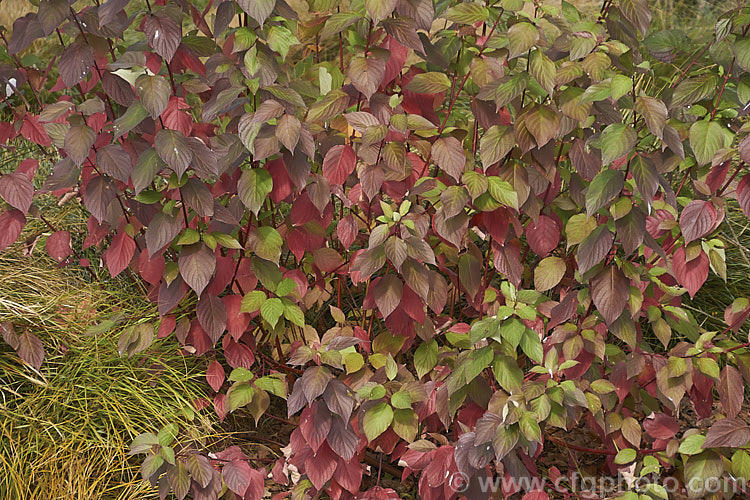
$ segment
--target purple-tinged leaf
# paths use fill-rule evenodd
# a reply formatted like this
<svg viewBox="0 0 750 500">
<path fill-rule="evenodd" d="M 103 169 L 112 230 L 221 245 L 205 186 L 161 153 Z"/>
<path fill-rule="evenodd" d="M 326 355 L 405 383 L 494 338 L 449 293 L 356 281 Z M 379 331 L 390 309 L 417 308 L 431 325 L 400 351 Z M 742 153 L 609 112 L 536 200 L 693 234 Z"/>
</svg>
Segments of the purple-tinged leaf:
<svg viewBox="0 0 750 500">
<path fill-rule="evenodd" d="M 743 420 L 736 418 L 725 418 L 714 423 L 708 431 L 704 442 L 702 448 L 724 447 L 737 448 L 747 445 L 750 441 L 750 428 Z"/>
<path fill-rule="evenodd" d="M 163 58 L 169 63 L 172 59 L 182 39 L 181 27 L 169 16 L 158 16 L 147 14 L 144 24 L 144 31 L 149 45 Z"/>
<path fill-rule="evenodd" d="M 63 81 L 69 89 L 84 79 L 94 63 L 94 52 L 91 46 L 83 42 L 74 42 L 66 47 L 63 52 L 58 63 L 58 67 Z"/>
<path fill-rule="evenodd" d="M 154 216 L 145 233 L 146 246 L 150 257 L 157 253 L 160 250 L 171 243 L 183 229 L 184 223 L 182 215 L 169 215 L 160 211 Z"/>
<path fill-rule="evenodd" d="M 112 181 L 104 176 L 94 176 L 88 182 L 85 189 L 84 204 L 91 214 L 101 223 L 106 217 L 109 205 L 116 197 L 116 190 Z"/>
<path fill-rule="evenodd" d="M 133 166 L 130 157 L 120 144 L 110 144 L 98 149 L 96 155 L 96 161 L 99 168 L 105 173 L 123 182 L 127 183 L 130 177 Z"/>
<path fill-rule="evenodd" d="M 437 140 L 432 146 L 432 156 L 439 168 L 441 169 L 457 181 L 460 179 L 464 171 L 466 160 L 465 153 L 461 144 L 455 137 L 445 137 Z"/>
<path fill-rule="evenodd" d="M 703 237 L 709 234 L 714 228 L 717 217 L 717 212 L 715 207 L 710 201 L 698 200 L 693 200 L 684 208 L 680 216 L 679 224 L 686 244 Z"/>
<path fill-rule="evenodd" d="M 16 350 L 22 361 L 28 364 L 37 370 L 40 369 L 44 359 L 45 353 L 43 345 L 40 339 L 35 335 L 27 331 L 18 336 L 18 346 Z"/>
<path fill-rule="evenodd" d="M 725 413 L 728 418 L 733 418 L 737 417 L 741 409 L 744 398 L 744 383 L 740 371 L 732 366 L 728 365 L 723 368 L 720 376 L 720 380 L 717 388 L 720 396 L 720 401 Z"/>
<path fill-rule="evenodd" d="M 31 179 L 23 173 L 17 171 L 1 175 L 0 178 L 0 195 L 8 204 L 24 213 L 27 213 L 32 203 L 34 189 Z"/>
<path fill-rule="evenodd" d="M 250 484 L 250 478 L 252 470 L 248 463 L 243 460 L 233 460 L 223 466 L 222 471 L 222 476 L 227 487 L 240 497 L 244 496 Z"/>
<path fill-rule="evenodd" d="M 79 166 L 85 161 L 89 154 L 90 149 L 94 145 L 96 138 L 96 133 L 92 128 L 84 125 L 76 125 L 70 127 L 65 137 L 64 144 L 65 149 L 71 159 Z"/>
<path fill-rule="evenodd" d="M 216 268 L 216 258 L 214 254 L 207 246 L 201 242 L 182 248 L 178 262 L 180 273 L 187 284 L 200 296 L 205 288 L 208 284 Z"/>
<path fill-rule="evenodd" d="M 40 0 L 37 17 L 45 36 L 52 34 L 68 16 L 70 12 L 69 0 Z"/>
<path fill-rule="evenodd" d="M 145 74 L 139 76 L 135 81 L 135 90 L 143 105 L 148 111 L 152 119 L 156 120 L 165 110 L 168 106 L 171 93 L 170 85 L 164 77 L 157 75 L 149 75 Z"/>
<path fill-rule="evenodd" d="M 392 274 L 388 274 L 381 279 L 374 288 L 374 297 L 378 308 L 385 319 L 397 308 L 401 300 L 403 291 L 403 284 L 399 278 Z"/>
<path fill-rule="evenodd" d="M 596 277 L 591 280 L 591 297 L 594 303 L 608 325 L 614 322 L 620 315 L 627 304 L 630 293 L 630 281 L 615 265 L 610 265 L 600 272 Z"/>
<path fill-rule="evenodd" d="M 165 129 L 161 129 L 157 134 L 154 140 L 154 147 L 159 155 L 178 176 L 182 176 L 188 168 L 193 158 L 193 154 L 187 143 L 185 136 L 180 131 Z"/>
<path fill-rule="evenodd" d="M 227 311 L 221 299 L 213 295 L 207 293 L 202 295 L 197 305 L 197 315 L 199 322 L 214 344 L 220 339 L 226 328 L 227 324 Z"/>
</svg>

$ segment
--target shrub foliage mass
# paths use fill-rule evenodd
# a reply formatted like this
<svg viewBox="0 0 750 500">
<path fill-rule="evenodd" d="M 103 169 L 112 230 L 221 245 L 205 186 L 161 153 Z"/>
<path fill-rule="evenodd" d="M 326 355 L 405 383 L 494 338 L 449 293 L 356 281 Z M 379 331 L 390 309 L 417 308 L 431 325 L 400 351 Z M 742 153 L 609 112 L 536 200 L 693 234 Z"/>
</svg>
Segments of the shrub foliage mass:
<svg viewBox="0 0 750 500">
<path fill-rule="evenodd" d="M 635 478 L 678 470 L 691 498 L 709 498 L 708 478 L 750 478 L 749 429 L 742 412 L 744 381 L 750 379 L 750 350 L 738 333 L 750 313 L 746 297 L 727 307 L 724 331 L 706 331 L 685 306 L 712 272 L 726 280 L 725 242 L 716 236 L 727 210 L 750 211 L 750 127 L 744 117 L 750 105 L 750 9 L 739 5 L 720 17 L 708 45 L 700 47 L 673 31 L 651 31 L 648 0 L 605 0 L 598 17 L 586 18 L 564 0 L 560 7 L 526 1 L 369 0 L 97 1 L 40 0 L 38 10 L 15 21 L 0 71 L 4 108 L 13 118 L 0 124 L 2 143 L 23 138 L 57 159 L 50 176 L 34 186 L 38 162 L 28 159 L 0 177 L 0 250 L 12 246 L 29 218 L 43 217 L 34 196 L 57 196 L 62 204 L 80 200 L 90 214 L 86 235 L 55 227 L 45 243 L 50 256 L 62 265 L 95 266 L 91 251 L 112 276 L 124 273 L 143 285 L 161 313 L 158 322 L 142 321 L 121 331 L 120 354 L 136 356 L 157 337 L 173 336 L 187 354 L 206 356 L 210 404 L 221 419 L 242 407 L 257 420 L 272 411 L 295 423 L 283 455 L 265 471 L 236 446 L 213 453 L 174 444 L 175 427 L 137 437 L 131 452 L 146 454 L 141 473 L 166 497 L 261 499 L 270 477 L 292 498 L 394 498 L 395 492 L 379 484 L 382 463 L 414 476 L 419 499 L 488 498 L 478 479 L 536 477 L 544 451 L 566 443 L 555 435 L 586 426 L 596 437 L 592 450 L 605 456 L 608 473 L 625 470 Z M 2 336 L 28 364 L 40 367 L 45 353 L 40 338 L 5 325 Z M 687 408 L 714 423 L 696 430 L 680 419 Z M 28 46 L 44 37 L 53 46 L 47 58 L 30 57 Z M 519 491 L 530 499 L 548 498 L 542 491 Z M 666 498 L 655 484 L 648 494 Z"/>
</svg>

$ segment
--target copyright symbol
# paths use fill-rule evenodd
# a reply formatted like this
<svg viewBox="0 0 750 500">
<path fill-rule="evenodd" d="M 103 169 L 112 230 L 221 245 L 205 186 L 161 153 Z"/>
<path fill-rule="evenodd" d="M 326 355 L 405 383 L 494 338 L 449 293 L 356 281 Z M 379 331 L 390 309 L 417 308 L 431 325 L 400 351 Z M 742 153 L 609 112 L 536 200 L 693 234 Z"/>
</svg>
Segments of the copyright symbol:
<svg viewBox="0 0 750 500">
<path fill-rule="evenodd" d="M 450 476 L 448 484 L 452 491 L 459 493 L 463 493 L 468 489 L 469 485 L 469 479 L 468 475 L 462 472 L 457 471 Z"/>
</svg>

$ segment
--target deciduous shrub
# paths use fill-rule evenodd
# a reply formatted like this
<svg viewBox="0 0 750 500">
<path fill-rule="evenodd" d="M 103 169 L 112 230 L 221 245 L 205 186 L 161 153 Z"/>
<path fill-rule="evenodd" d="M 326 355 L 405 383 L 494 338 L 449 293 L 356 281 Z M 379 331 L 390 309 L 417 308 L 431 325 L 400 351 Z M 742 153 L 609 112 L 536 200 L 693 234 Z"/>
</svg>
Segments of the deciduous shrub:
<svg viewBox="0 0 750 500">
<path fill-rule="evenodd" d="M 674 31 L 651 32 L 647 0 L 605 0 L 599 18 L 584 19 L 570 3 L 555 6 L 525 1 L 334 0 L 138 1 L 118 0 L 70 5 L 67 0 L 40 0 L 38 12 L 16 20 L 7 42 L 8 60 L 0 69 L 10 121 L 0 124 L 2 142 L 23 138 L 60 157 L 41 189 L 32 187 L 37 164 L 30 159 L 0 178 L 0 248 L 11 246 L 29 217 L 44 217 L 33 204 L 35 194 L 81 200 L 91 215 L 85 236 L 55 227 L 45 246 L 59 263 L 97 267 L 80 252 L 98 250 L 111 276 L 125 272 L 146 285 L 162 316 L 156 324 L 143 322 L 123 330 L 119 350 L 132 357 L 155 337 L 173 335 L 187 353 L 205 357 L 213 407 L 220 417 L 244 407 L 260 420 L 273 400 L 284 400 L 289 417 L 298 422 L 270 476 L 293 498 L 392 498 L 396 493 L 379 485 L 379 466 L 365 467 L 367 460 L 398 464 L 404 476 L 415 475 L 420 499 L 484 498 L 478 479 L 540 476 L 536 461 L 551 446 L 565 446 L 551 431 L 586 426 L 600 437 L 592 450 L 606 456 L 608 473 L 625 470 L 632 478 L 679 471 L 691 497 L 711 497 L 704 479 L 722 478 L 729 487 L 750 474 L 750 429 L 740 416 L 750 357 L 742 326 L 750 313 L 747 299 L 741 297 L 726 309 L 726 330 L 705 332 L 682 303 L 699 292 L 710 271 L 725 277 L 724 242 L 715 236 L 727 210 L 750 210 L 750 141 L 745 118 L 750 100 L 750 9 L 738 4 L 718 19 L 710 44 L 697 48 Z M 236 447 L 209 456 L 173 445 L 174 428 L 138 437 L 131 451 L 146 454 L 141 473 L 165 495 L 261 499 L 268 475 Z M 5 328 L 4 337 L 25 361 L 39 366 L 43 353 L 40 339 Z M 56 44 L 50 61 L 23 52 L 32 42 L 45 37 Z M 713 422 L 706 433 L 679 420 L 686 405 Z M 667 493 L 657 484 L 645 492 L 661 498 Z M 529 498 L 547 498 L 541 491 L 520 491 Z"/>
</svg>

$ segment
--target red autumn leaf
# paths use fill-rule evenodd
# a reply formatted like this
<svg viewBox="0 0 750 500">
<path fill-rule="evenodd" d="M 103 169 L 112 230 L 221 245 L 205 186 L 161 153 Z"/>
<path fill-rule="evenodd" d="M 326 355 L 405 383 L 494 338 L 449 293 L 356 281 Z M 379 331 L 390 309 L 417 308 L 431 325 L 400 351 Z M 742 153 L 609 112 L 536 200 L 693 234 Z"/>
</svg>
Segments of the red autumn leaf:
<svg viewBox="0 0 750 500">
<path fill-rule="evenodd" d="M 591 297 L 594 303 L 608 325 L 614 322 L 620 315 L 627 304 L 630 292 L 630 281 L 615 265 L 610 265 L 600 272 L 596 277 L 591 280 Z"/>
<path fill-rule="evenodd" d="M 549 500 L 548 494 L 542 490 L 534 490 L 529 492 L 523 496 L 522 500 Z"/>
<path fill-rule="evenodd" d="M 246 313 L 241 312 L 241 305 L 242 297 L 239 295 L 227 295 L 221 298 L 223 302 L 226 310 L 227 320 L 227 330 L 232 337 L 236 340 L 240 339 L 247 329 L 250 323 L 250 315 Z"/>
<path fill-rule="evenodd" d="M 243 460 L 233 460 L 226 464 L 222 469 L 222 476 L 227 487 L 238 495 L 243 496 L 250 483 L 251 473 L 251 468 L 247 462 Z"/>
<path fill-rule="evenodd" d="M 357 223 L 353 215 L 348 215 L 337 224 L 336 231 L 339 240 L 347 251 L 351 246 L 355 239 L 358 231 Z"/>
<path fill-rule="evenodd" d="M 285 165 L 283 159 L 276 159 L 266 163 L 265 167 L 271 175 L 273 182 L 273 187 L 270 196 L 274 203 L 278 203 L 288 197 L 294 191 L 294 185 L 288 173 Z"/>
<path fill-rule="evenodd" d="M 222 385 L 225 379 L 225 372 L 222 366 L 218 361 L 214 360 L 209 365 L 207 369 L 206 376 L 207 381 L 209 385 L 213 390 L 218 392 Z"/>
<path fill-rule="evenodd" d="M 738 185 L 736 191 L 736 196 L 739 204 L 746 216 L 750 217 L 750 175 L 745 175 L 741 180 Z"/>
<path fill-rule="evenodd" d="M 105 261 L 109 271 L 112 276 L 116 276 L 125 269 L 127 268 L 134 254 L 136 248 L 135 241 L 128 235 L 124 232 L 120 232 L 114 236 L 110 245 L 103 255 Z"/>
<path fill-rule="evenodd" d="M 655 439 L 669 439 L 676 435 L 679 430 L 679 424 L 674 417 L 661 413 L 653 413 L 643 421 L 643 427 L 649 435 Z"/>
<path fill-rule="evenodd" d="M 46 239 L 45 246 L 50 256 L 56 261 L 61 262 L 67 258 L 72 253 L 71 240 L 71 234 L 67 231 L 56 231 Z"/>
<path fill-rule="evenodd" d="M 732 366 L 728 365 L 722 369 L 719 383 L 717 387 L 719 394 L 721 404 L 727 417 L 734 418 L 739 414 L 744 398 L 744 384 L 741 372 Z"/>
<path fill-rule="evenodd" d="M 26 223 L 26 216 L 19 210 L 13 208 L 0 214 L 0 251 L 4 250 L 13 244 L 21 233 L 21 231 Z"/>
<path fill-rule="evenodd" d="M 52 145 L 52 142 L 45 128 L 40 124 L 37 116 L 33 115 L 26 115 L 24 118 L 20 133 L 26 139 L 44 147 L 48 147 Z"/>
<path fill-rule="evenodd" d="M 332 416 L 326 405 L 316 402 L 311 406 L 305 408 L 300 416 L 300 430 L 305 440 L 315 454 L 319 449 L 328 436 L 332 423 Z"/>
<path fill-rule="evenodd" d="M 305 462 L 305 470 L 314 487 L 319 490 L 323 488 L 326 482 L 331 479 L 335 471 L 337 464 L 337 457 L 325 441 L 320 447 L 316 453 L 311 453 Z"/>
<path fill-rule="evenodd" d="M 686 253 L 684 247 L 680 247 L 674 252 L 672 264 L 675 277 L 680 285 L 686 288 L 691 298 L 696 294 L 708 277 L 709 265 L 709 259 L 705 252 L 700 250 L 700 255 L 686 264 Z"/>
<path fill-rule="evenodd" d="M 559 244 L 560 238 L 560 229 L 557 222 L 551 217 L 544 215 L 540 215 L 536 223 L 530 221 L 526 227 L 525 232 L 529 246 L 534 253 L 541 257 L 547 256 Z"/>
<path fill-rule="evenodd" d="M 345 145 L 335 145 L 326 154 L 322 167 L 323 176 L 327 179 L 330 184 L 335 185 L 342 185 L 353 171 L 356 163 L 356 156 L 351 146 Z"/>
<path fill-rule="evenodd" d="M 171 96 L 168 104 L 161 115 L 165 127 L 170 129 L 179 131 L 186 136 L 190 135 L 192 128 L 193 121 L 191 115 L 183 110 L 190 108 L 183 97 Z"/>
<path fill-rule="evenodd" d="M 717 218 L 717 214 L 716 209 L 710 201 L 694 200 L 688 204 L 682 212 L 680 216 L 679 224 L 685 240 L 685 244 L 709 234 L 713 228 Z"/>
<path fill-rule="evenodd" d="M 34 189 L 31 179 L 23 173 L 19 172 L 12 172 L 0 176 L 0 195 L 9 205 L 27 214 L 32 203 Z"/>
</svg>

